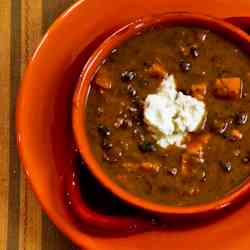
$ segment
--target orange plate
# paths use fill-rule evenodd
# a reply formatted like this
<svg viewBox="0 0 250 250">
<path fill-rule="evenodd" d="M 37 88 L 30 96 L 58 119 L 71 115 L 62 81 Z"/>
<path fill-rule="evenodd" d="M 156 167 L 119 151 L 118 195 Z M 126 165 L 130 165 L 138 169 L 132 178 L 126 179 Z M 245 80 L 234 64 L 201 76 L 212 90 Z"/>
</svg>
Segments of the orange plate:
<svg viewBox="0 0 250 250">
<path fill-rule="evenodd" d="M 38 198 L 51 219 L 71 240 L 83 248 L 93 250 L 162 250 L 168 249 L 175 250 L 179 249 L 192 250 L 250 250 L 250 219 L 249 214 L 250 205 L 248 204 L 228 216 L 209 224 L 197 227 L 190 227 L 179 229 L 167 229 L 163 231 L 155 231 L 124 237 L 112 237 L 90 234 L 86 228 L 78 226 L 69 213 L 62 198 L 63 175 L 72 164 L 72 158 L 74 149 L 72 145 L 71 124 L 70 120 L 71 102 L 74 86 L 83 63 L 99 42 L 105 37 L 101 34 L 106 33 L 116 26 L 127 22 L 136 17 L 170 11 L 195 11 L 220 17 L 237 16 L 248 16 L 250 8 L 250 0 L 240 0 L 236 2 L 232 0 L 199 1 L 163 0 L 108 0 L 104 1 L 94 0 L 85 0 L 77 3 L 62 15 L 51 28 L 35 53 L 27 70 L 19 94 L 17 110 L 17 133 L 19 152 L 27 175 Z"/>
</svg>

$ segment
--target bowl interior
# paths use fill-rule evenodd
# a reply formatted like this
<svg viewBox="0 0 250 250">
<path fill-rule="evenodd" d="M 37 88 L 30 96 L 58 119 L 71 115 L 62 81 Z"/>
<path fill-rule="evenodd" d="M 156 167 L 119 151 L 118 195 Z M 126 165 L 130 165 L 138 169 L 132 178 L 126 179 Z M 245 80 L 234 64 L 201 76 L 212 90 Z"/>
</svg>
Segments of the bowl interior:
<svg viewBox="0 0 250 250">
<path fill-rule="evenodd" d="M 168 26 L 182 25 L 189 26 L 195 26 L 209 29 L 238 44 L 246 53 L 250 53 L 250 39 L 248 35 L 240 29 L 226 22 L 207 16 L 198 14 L 181 12 L 170 13 L 141 18 L 123 27 L 114 33 L 103 42 L 99 48 L 95 51 L 86 64 L 82 72 L 75 92 L 73 104 L 73 127 L 75 138 L 81 154 L 91 171 L 103 185 L 113 193 L 124 201 L 137 207 L 160 214 L 181 215 L 188 215 L 201 214 L 210 212 L 214 212 L 229 205 L 241 197 L 249 190 L 250 186 L 249 178 L 243 182 L 240 186 L 233 190 L 228 194 L 220 199 L 207 203 L 183 207 L 179 207 L 157 204 L 134 195 L 126 191 L 120 187 L 106 175 L 92 153 L 86 132 L 85 123 L 86 114 L 85 110 L 91 81 L 99 66 L 108 55 L 113 48 L 117 47 L 124 41 L 142 32 L 149 27 L 161 25 Z"/>
</svg>

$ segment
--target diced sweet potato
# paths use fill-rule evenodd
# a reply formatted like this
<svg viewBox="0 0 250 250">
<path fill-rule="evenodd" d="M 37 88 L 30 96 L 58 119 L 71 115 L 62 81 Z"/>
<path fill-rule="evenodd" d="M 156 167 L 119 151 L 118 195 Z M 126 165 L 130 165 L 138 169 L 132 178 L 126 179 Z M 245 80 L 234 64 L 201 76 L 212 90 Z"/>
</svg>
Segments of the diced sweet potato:
<svg viewBox="0 0 250 250">
<path fill-rule="evenodd" d="M 232 130 L 228 132 L 227 138 L 231 141 L 238 141 L 242 139 L 242 133 L 237 129 L 232 129 Z"/>
<path fill-rule="evenodd" d="M 148 162 L 136 163 L 126 162 L 121 165 L 129 172 L 132 172 L 138 170 L 138 169 L 143 171 L 154 172 L 159 172 L 160 168 L 160 164 L 156 162 Z"/>
<path fill-rule="evenodd" d="M 190 143 L 187 145 L 187 149 L 186 149 L 189 154 L 198 155 L 200 155 L 202 153 L 204 145 L 206 145 L 208 142 L 211 136 L 211 134 L 209 133 L 201 133 L 203 134 L 195 135 L 193 136 Z"/>
<path fill-rule="evenodd" d="M 97 73 L 95 79 L 95 83 L 100 87 L 106 89 L 111 89 L 112 85 L 112 82 L 107 71 L 107 70 L 102 67 L 101 67 L 99 71 Z"/>
<path fill-rule="evenodd" d="M 189 161 L 189 155 L 187 153 L 183 153 L 181 157 L 181 171 L 180 171 L 182 176 L 186 177 L 190 175 L 188 174 L 190 174 L 188 161 Z"/>
<path fill-rule="evenodd" d="M 204 100 L 205 97 L 207 93 L 207 84 L 203 82 L 198 84 L 193 84 L 191 87 L 191 92 L 192 96 L 200 100 Z"/>
<path fill-rule="evenodd" d="M 192 142 L 194 143 L 190 143 L 187 148 L 187 152 L 190 154 L 197 155 L 201 155 L 202 153 L 203 145 L 201 143 L 197 142 Z"/>
<path fill-rule="evenodd" d="M 150 76 L 154 77 L 158 77 L 163 78 L 167 73 L 163 66 L 162 65 L 158 63 L 154 63 L 154 65 L 153 63 L 149 69 L 148 70 L 148 74 L 149 72 Z"/>
<path fill-rule="evenodd" d="M 132 172 L 138 169 L 139 165 L 138 167 L 138 164 L 134 163 L 126 162 L 121 165 L 129 172 Z"/>
<path fill-rule="evenodd" d="M 160 168 L 160 164 L 155 162 L 143 162 L 140 167 L 142 170 L 148 171 L 159 172 Z"/>
<path fill-rule="evenodd" d="M 201 163 L 204 162 L 204 157 L 203 159 L 204 153 L 204 146 L 208 143 L 211 136 L 211 134 L 207 133 L 203 133 L 198 135 L 193 135 L 188 139 L 190 140 L 188 144 L 187 145 L 186 151 L 182 154 L 181 161 L 181 175 L 185 177 L 187 177 L 191 175 L 192 173 L 192 161 L 194 158 L 198 160 L 196 161 Z"/>
<path fill-rule="evenodd" d="M 236 77 L 231 77 L 233 78 L 226 78 L 216 79 L 214 87 L 214 94 L 216 97 L 223 98 L 235 99 L 241 97 L 242 87 L 242 83 L 240 78 Z"/>
</svg>

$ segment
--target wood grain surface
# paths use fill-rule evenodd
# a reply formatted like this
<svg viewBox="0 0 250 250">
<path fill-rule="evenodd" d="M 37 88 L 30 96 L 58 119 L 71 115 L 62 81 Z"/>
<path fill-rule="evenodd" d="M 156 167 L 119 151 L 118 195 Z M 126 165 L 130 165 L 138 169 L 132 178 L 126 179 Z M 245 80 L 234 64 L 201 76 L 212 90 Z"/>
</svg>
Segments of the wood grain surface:
<svg viewBox="0 0 250 250">
<path fill-rule="evenodd" d="M 0 0 L 0 39 L 1 43 L 0 50 L 0 136 L 0 240 L 0 250 L 76 250 L 77 248 L 59 232 L 42 211 L 26 180 L 17 155 L 15 139 L 15 97 L 22 74 L 29 59 L 41 38 L 55 18 L 63 11 L 72 4 L 76 0 Z"/>
</svg>

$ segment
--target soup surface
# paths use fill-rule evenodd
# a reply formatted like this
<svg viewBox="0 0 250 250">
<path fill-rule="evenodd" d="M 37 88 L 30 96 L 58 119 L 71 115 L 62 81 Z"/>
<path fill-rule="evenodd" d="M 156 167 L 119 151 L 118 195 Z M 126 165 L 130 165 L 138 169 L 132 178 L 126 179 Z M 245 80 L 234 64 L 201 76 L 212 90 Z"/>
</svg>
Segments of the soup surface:
<svg viewBox="0 0 250 250">
<path fill-rule="evenodd" d="M 235 45 L 213 32 L 194 27 L 162 27 L 149 30 L 127 41 L 113 51 L 98 71 L 93 81 L 88 99 L 86 120 L 89 139 L 93 152 L 102 167 L 111 178 L 122 187 L 133 194 L 158 203 L 170 205 L 185 206 L 208 202 L 220 198 L 241 184 L 250 175 L 250 124 L 247 119 L 250 106 L 250 61 L 248 56 Z M 145 121 L 145 100 L 149 100 L 148 96 L 159 92 L 159 88 L 170 75 L 174 78 L 179 95 L 189 96 L 205 106 L 205 113 L 200 124 L 194 129 L 187 130 L 182 133 L 183 137 L 181 145 L 173 143 L 163 146 L 157 141 L 156 128 L 149 121 Z M 160 104 L 155 108 L 161 122 L 165 127 L 170 118 L 159 111 Z M 181 113 L 176 111 L 172 118 L 174 119 Z M 187 115 L 194 114 L 192 110 Z"/>
</svg>

